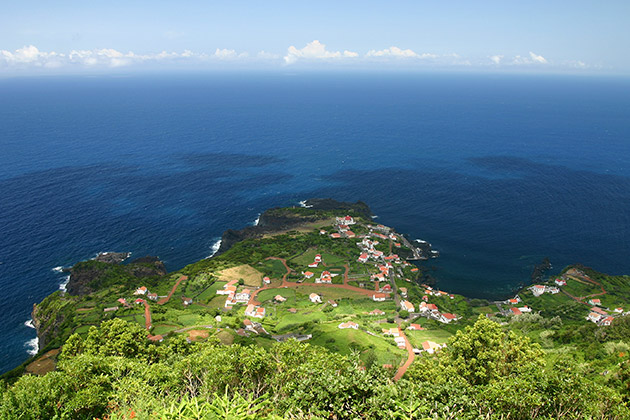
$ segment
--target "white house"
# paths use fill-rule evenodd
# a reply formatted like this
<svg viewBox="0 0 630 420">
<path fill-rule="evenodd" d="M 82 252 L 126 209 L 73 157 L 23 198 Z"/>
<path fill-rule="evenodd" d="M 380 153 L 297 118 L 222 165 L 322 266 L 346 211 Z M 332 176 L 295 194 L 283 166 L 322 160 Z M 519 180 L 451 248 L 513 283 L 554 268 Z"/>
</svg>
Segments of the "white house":
<svg viewBox="0 0 630 420">
<path fill-rule="evenodd" d="M 601 305 L 601 303 L 600 299 L 590 299 L 588 302 L 590 305 L 597 306 Z"/>
<path fill-rule="evenodd" d="M 356 322 L 348 321 L 350 322 L 345 322 L 338 325 L 338 328 L 341 329 L 358 329 L 358 324 L 354 323 Z"/>
<path fill-rule="evenodd" d="M 372 297 L 374 301 L 378 301 L 378 302 L 387 300 L 386 299 L 387 295 L 382 293 L 374 293 Z"/>
<path fill-rule="evenodd" d="M 534 296 L 537 297 L 541 296 L 545 291 L 545 286 L 541 285 L 534 285 L 528 289 L 531 290 Z"/>
<path fill-rule="evenodd" d="M 587 318 L 587 320 L 588 320 L 595 323 L 599 322 L 603 317 L 603 316 L 595 312 L 590 312 Z"/>
<path fill-rule="evenodd" d="M 315 293 L 311 293 L 309 296 L 310 301 L 313 303 L 322 303 L 321 296 Z"/>
</svg>

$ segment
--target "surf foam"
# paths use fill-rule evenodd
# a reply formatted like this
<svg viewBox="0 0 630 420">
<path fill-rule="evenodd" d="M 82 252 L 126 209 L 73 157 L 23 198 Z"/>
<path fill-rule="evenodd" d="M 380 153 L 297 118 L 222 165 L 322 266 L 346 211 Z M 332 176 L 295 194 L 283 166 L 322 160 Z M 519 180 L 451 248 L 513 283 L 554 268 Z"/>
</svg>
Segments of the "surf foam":
<svg viewBox="0 0 630 420">
<path fill-rule="evenodd" d="M 211 254 L 207 257 L 205 258 L 210 258 L 214 256 L 218 251 L 221 245 L 222 241 L 220 238 L 219 240 L 214 243 L 211 247 Z"/>
</svg>

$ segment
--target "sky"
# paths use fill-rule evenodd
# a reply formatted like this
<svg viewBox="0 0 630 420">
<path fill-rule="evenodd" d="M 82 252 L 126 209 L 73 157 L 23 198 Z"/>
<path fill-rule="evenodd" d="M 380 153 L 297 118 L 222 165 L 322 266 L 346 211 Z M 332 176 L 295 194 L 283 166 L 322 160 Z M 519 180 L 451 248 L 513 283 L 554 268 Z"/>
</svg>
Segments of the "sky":
<svg viewBox="0 0 630 420">
<path fill-rule="evenodd" d="M 347 0 L 326 1 L 234 0 L 219 2 L 207 0 L 153 1 L 140 0 L 76 1 L 21 0 L 3 3 L 0 15 L 0 75 L 13 75 L 168 70 L 172 71 L 201 70 L 258 69 L 286 71 L 290 69 L 341 70 L 443 70 L 456 71 L 590 73 L 630 75 L 630 0 L 585 1 L 439 0 L 363 1 Z"/>
</svg>

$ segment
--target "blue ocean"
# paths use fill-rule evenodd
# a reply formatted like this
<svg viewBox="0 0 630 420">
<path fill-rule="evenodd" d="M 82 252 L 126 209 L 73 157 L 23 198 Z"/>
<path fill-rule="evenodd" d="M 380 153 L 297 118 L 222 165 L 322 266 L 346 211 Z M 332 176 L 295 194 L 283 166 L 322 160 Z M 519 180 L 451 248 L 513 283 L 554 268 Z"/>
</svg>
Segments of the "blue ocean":
<svg viewBox="0 0 630 420">
<path fill-rule="evenodd" d="M 441 257 L 421 263 L 443 290 L 483 298 L 504 297 L 529 280 L 533 267 L 548 256 L 556 272 L 571 263 L 581 263 L 611 274 L 630 274 L 630 80 L 615 77 L 434 74 L 241 74 L 228 74 L 23 78 L 0 80 L 0 279 L 2 316 L 0 326 L 0 373 L 21 364 L 34 349 L 35 330 L 27 326 L 33 304 L 59 288 L 66 276 L 58 270 L 105 251 L 131 251 L 133 256 L 158 255 L 172 271 L 211 254 L 224 229 L 250 225 L 268 207 L 294 205 L 310 197 L 329 197 L 346 201 L 364 200 L 383 223 L 434 245 Z"/>
</svg>

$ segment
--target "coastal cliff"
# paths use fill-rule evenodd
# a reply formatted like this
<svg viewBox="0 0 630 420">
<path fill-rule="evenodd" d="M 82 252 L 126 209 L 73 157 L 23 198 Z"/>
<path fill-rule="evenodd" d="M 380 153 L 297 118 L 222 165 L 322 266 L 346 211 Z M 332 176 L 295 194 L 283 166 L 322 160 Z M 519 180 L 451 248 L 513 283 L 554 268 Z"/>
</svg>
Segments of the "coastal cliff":
<svg viewBox="0 0 630 420">
<path fill-rule="evenodd" d="M 75 264 L 70 270 L 70 277 L 67 287 L 67 293 L 71 295 L 87 295 L 113 282 L 119 282 L 125 278 L 135 279 L 140 278 L 160 277 L 168 274 L 164 265 L 157 257 L 147 256 L 134 260 L 127 265 L 120 265 L 121 261 L 117 258 L 111 259 L 112 258 L 103 259 L 100 254 L 97 258 Z M 122 255 L 120 253 L 109 253 L 106 255 L 115 254 Z"/>
</svg>

